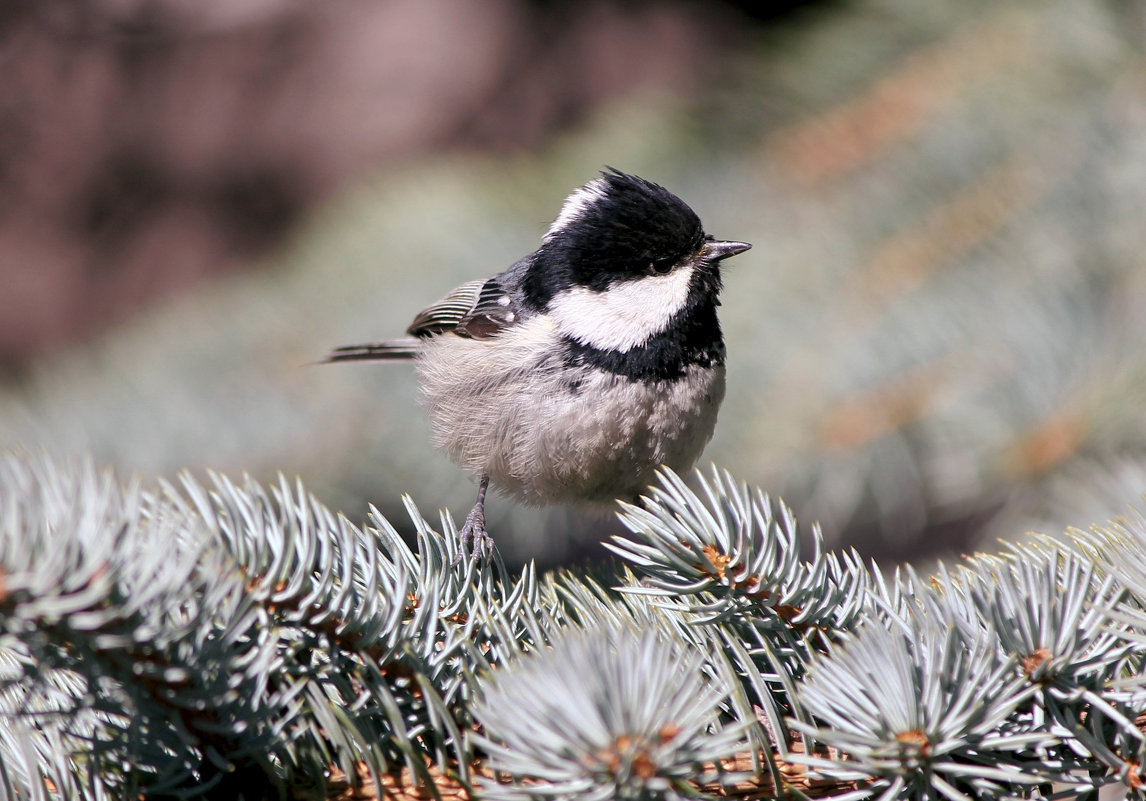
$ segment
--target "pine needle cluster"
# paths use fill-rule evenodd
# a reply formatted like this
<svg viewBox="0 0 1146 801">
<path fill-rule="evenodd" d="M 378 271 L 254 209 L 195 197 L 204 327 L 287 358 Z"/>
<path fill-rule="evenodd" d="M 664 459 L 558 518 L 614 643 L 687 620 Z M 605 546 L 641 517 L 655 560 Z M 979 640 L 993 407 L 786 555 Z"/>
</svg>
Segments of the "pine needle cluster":
<svg viewBox="0 0 1146 801">
<path fill-rule="evenodd" d="M 417 537 L 409 545 L 377 511 L 361 526 L 327 509 L 296 483 L 182 477 L 178 484 L 126 485 L 91 465 L 7 454 L 0 467 L 0 798 L 318 798 L 419 793 L 432 797 L 635 799 L 816 797 L 936 799 L 1070 797 L 1112 784 L 1143 795 L 1146 620 L 1146 520 L 1131 517 L 1058 539 L 1040 538 L 921 577 L 907 567 L 889 575 L 851 553 L 826 553 L 818 528 L 802 531 L 786 506 L 716 470 L 697 477 L 695 491 L 671 472 L 620 515 L 629 533 L 610 542 L 620 560 L 614 572 L 511 575 L 499 559 L 453 565 L 459 539 L 448 513 L 434 526 L 406 499 Z"/>
</svg>

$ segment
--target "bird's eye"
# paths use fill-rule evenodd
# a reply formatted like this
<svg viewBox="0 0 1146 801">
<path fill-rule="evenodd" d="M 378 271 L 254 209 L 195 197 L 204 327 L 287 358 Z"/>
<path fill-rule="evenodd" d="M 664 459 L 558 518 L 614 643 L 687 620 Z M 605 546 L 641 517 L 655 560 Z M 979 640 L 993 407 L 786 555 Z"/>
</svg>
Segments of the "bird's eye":
<svg viewBox="0 0 1146 801">
<path fill-rule="evenodd" d="M 673 269 L 673 261 L 670 259 L 661 259 L 651 262 L 650 263 L 649 268 L 650 272 L 660 275 L 668 274 Z"/>
</svg>

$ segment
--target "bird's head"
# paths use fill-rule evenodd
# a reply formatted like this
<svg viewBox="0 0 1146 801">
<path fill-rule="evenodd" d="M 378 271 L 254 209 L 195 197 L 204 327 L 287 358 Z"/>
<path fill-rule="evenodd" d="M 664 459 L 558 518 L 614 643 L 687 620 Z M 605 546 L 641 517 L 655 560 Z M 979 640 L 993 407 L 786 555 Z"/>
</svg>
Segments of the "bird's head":
<svg viewBox="0 0 1146 801">
<path fill-rule="evenodd" d="M 721 285 L 719 262 L 750 247 L 748 243 L 716 240 L 705 234 L 700 219 L 690 207 L 662 186 L 611 168 L 569 196 L 533 258 L 522 288 L 531 303 L 552 313 L 560 330 L 582 343 L 605 349 L 627 351 L 661 332 L 692 307 L 715 304 Z"/>
</svg>

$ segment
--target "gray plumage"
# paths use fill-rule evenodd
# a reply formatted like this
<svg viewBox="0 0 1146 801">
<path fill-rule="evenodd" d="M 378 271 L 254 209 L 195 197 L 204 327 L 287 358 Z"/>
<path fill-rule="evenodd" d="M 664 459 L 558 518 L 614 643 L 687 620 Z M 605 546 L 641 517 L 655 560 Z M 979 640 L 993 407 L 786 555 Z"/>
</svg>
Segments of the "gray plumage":
<svg viewBox="0 0 1146 801">
<path fill-rule="evenodd" d="M 724 365 L 689 368 L 683 379 L 647 382 L 588 367 L 571 375 L 561 362 L 558 331 L 551 319 L 538 316 L 523 324 L 517 336 L 483 340 L 439 337 L 425 340 L 416 360 L 423 400 L 431 418 L 434 443 L 474 476 L 487 475 L 496 489 L 527 505 L 556 503 L 604 505 L 621 498 L 632 500 L 652 482 L 657 465 L 664 464 L 680 472 L 692 466 L 711 437 L 725 389 Z"/>
</svg>

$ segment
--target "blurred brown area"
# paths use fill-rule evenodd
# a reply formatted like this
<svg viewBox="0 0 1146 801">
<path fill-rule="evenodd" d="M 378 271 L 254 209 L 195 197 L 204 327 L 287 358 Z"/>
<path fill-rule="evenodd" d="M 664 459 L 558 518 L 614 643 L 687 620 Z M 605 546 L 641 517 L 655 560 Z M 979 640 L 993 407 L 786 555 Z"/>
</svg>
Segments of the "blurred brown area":
<svg viewBox="0 0 1146 801">
<path fill-rule="evenodd" d="M 361 174 L 425 154 L 455 148 L 507 150 L 529 146 L 610 98 L 635 89 L 694 90 L 718 62 L 716 52 L 737 38 L 742 16 L 727 4 L 657 3 L 395 0 L 390 2 L 263 0 L 8 0 L 0 5 L 0 367 L 17 368 L 38 354 L 85 336 L 148 301 L 209 276 L 239 269 L 272 246 L 315 204 Z"/>
</svg>

